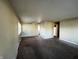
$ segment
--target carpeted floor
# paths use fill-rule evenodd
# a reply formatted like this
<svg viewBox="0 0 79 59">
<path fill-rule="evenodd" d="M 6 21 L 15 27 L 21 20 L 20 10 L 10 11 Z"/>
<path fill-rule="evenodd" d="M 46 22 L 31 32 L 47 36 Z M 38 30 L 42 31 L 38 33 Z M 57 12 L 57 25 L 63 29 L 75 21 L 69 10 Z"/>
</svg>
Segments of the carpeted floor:
<svg viewBox="0 0 79 59">
<path fill-rule="evenodd" d="M 76 47 L 73 46 L 75 45 L 68 43 L 69 44 L 64 43 L 66 42 L 60 41 L 57 39 L 53 38 L 49 39 L 45 39 L 38 37 L 29 37 L 27 38 L 26 37 L 22 38 L 22 39 L 19 46 L 18 51 L 17 59 L 78 59 L 78 48 Z"/>
</svg>

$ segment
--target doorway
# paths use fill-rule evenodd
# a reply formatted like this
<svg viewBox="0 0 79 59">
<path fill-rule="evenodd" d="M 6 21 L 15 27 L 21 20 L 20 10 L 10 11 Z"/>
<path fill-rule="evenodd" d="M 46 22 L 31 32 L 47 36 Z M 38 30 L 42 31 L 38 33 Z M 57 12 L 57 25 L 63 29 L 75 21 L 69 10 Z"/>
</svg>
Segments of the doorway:
<svg viewBox="0 0 79 59">
<path fill-rule="evenodd" d="M 53 27 L 54 31 L 54 38 L 59 38 L 59 27 L 60 23 L 59 22 L 55 22 L 54 25 L 54 29 Z"/>
</svg>

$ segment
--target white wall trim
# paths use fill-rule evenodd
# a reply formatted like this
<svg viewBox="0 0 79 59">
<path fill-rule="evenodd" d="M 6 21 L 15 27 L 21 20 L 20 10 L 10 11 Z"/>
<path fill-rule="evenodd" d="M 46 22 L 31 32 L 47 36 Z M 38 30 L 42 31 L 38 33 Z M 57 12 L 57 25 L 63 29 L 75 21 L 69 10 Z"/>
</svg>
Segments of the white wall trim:
<svg viewBox="0 0 79 59">
<path fill-rule="evenodd" d="M 60 39 L 60 40 L 70 43 L 77 45 L 79 45 L 77 43 L 65 40 Z"/>
</svg>

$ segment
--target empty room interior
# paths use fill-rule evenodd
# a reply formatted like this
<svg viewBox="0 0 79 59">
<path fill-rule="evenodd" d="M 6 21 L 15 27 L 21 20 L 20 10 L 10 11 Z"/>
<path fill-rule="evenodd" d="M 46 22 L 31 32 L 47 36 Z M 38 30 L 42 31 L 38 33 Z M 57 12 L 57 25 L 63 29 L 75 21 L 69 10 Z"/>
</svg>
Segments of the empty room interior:
<svg viewBox="0 0 79 59">
<path fill-rule="evenodd" d="M 78 59 L 78 0 L 0 0 L 0 59 Z"/>
</svg>

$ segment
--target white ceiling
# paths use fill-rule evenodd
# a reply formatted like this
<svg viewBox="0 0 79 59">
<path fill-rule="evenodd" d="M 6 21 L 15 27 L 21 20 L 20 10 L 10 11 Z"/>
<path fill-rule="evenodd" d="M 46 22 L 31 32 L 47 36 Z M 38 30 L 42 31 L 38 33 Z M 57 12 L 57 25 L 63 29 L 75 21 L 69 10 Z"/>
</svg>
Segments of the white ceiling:
<svg viewBox="0 0 79 59">
<path fill-rule="evenodd" d="M 55 21 L 59 21 L 63 19 L 77 17 L 77 12 L 78 14 L 77 9 L 77 0 L 11 0 L 11 2 L 16 11 L 22 22 L 26 23 L 29 22 L 39 22 L 43 20 L 50 20 Z"/>
</svg>

